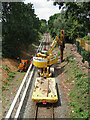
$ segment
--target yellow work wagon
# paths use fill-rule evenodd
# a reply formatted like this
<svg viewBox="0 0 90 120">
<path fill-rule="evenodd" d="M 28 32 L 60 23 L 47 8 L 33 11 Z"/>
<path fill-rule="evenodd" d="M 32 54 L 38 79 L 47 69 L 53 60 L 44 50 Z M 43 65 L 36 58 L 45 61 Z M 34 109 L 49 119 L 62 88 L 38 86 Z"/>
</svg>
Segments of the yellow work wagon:
<svg viewBox="0 0 90 120">
<path fill-rule="evenodd" d="M 47 103 L 47 102 L 50 103 L 54 103 L 58 101 L 58 99 L 56 87 L 55 78 L 46 78 L 46 79 L 42 77 L 40 77 L 36 78 L 36 79 L 34 87 L 34 90 L 32 96 L 32 100 L 38 103 L 40 102 Z"/>
</svg>

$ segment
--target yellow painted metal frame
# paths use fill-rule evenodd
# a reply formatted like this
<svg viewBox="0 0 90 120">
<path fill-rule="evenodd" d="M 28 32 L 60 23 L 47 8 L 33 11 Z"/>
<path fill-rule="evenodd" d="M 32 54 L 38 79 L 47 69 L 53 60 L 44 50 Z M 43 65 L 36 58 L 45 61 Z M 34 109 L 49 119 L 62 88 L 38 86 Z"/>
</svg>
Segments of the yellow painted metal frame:
<svg viewBox="0 0 90 120">
<path fill-rule="evenodd" d="M 42 68 L 47 67 L 48 63 L 47 60 L 48 62 L 47 58 L 37 57 L 33 57 L 33 65 L 39 68 Z M 49 65 L 52 65 L 56 63 L 58 58 L 58 56 L 55 56 L 54 55 L 50 56 L 49 60 L 50 58 Z"/>
<path fill-rule="evenodd" d="M 58 97 L 56 87 L 55 78 L 47 78 L 42 80 L 39 76 L 38 78 L 36 78 L 34 89 L 32 97 L 32 100 L 39 103 L 40 102 L 44 102 L 45 101 L 49 103 L 54 103 L 58 101 Z M 46 85 L 45 87 L 45 80 L 47 84 L 48 80 L 49 81 L 49 85 Z M 47 86 L 49 86 L 48 88 L 49 92 L 47 97 Z"/>
</svg>

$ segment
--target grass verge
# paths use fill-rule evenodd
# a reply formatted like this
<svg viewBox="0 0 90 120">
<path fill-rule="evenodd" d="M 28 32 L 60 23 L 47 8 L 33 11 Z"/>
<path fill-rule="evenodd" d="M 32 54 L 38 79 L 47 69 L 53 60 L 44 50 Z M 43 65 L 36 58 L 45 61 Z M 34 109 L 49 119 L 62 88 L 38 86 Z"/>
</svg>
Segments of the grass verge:
<svg viewBox="0 0 90 120">
<path fill-rule="evenodd" d="M 68 57 L 68 66 L 66 66 L 65 81 L 65 83 L 73 83 L 69 85 L 72 86 L 73 89 L 71 89 L 69 95 L 70 99 L 69 103 L 70 111 L 70 116 L 73 118 L 89 118 L 90 113 L 89 112 L 89 87 L 88 74 L 82 72 L 82 71 L 78 65 L 76 63 L 76 59 L 70 58 L 72 56 Z M 72 82 L 73 81 L 75 82 Z"/>
</svg>

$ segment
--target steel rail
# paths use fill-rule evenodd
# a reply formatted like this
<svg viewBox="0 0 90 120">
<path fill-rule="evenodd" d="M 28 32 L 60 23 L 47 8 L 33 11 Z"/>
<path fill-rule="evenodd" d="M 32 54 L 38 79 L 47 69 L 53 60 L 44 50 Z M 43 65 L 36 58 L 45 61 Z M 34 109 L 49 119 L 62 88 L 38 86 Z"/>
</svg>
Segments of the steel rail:
<svg viewBox="0 0 90 120">
<path fill-rule="evenodd" d="M 19 105 L 15 116 L 15 120 L 16 120 L 17 117 L 18 119 L 20 112 L 20 111 L 22 107 L 26 94 L 30 83 L 34 72 L 35 67 L 33 67 L 33 69 L 31 73 L 27 84 L 25 89 L 21 100 Z"/>
<path fill-rule="evenodd" d="M 34 120 L 38 120 L 38 119 L 47 119 L 47 118 L 43 118 L 47 116 L 48 117 L 48 119 L 54 120 L 54 118 L 55 116 L 54 116 L 54 105 L 53 104 L 50 105 L 50 104 L 49 105 L 43 105 L 44 106 L 40 105 L 40 103 L 36 103 L 36 109 L 35 109 L 35 117 L 34 117 Z M 50 114 L 52 116 L 49 118 L 47 115 Z M 45 116 L 43 113 L 49 113 Z M 41 113 L 41 116 L 40 115 L 38 116 L 38 113 Z M 46 111 L 49 110 L 48 112 Z M 42 111 L 40 109 L 42 109 Z M 43 117 L 42 117 L 43 114 Z M 49 109 L 50 109 L 50 110 Z M 52 111 L 51 110 L 52 110 Z"/>
<path fill-rule="evenodd" d="M 32 66 L 32 62 L 31 65 L 30 65 L 26 74 L 22 82 L 16 95 L 14 99 L 8 112 L 5 118 L 10 118 L 14 109 L 18 99 L 20 95 L 22 89 L 25 83 L 29 73 Z"/>
<path fill-rule="evenodd" d="M 13 101 L 7 114 L 5 118 L 6 120 L 10 119 L 13 112 L 16 104 L 18 100 L 18 99 L 20 96 L 23 86 L 25 85 L 26 87 L 24 91 L 24 93 L 21 100 L 20 100 L 18 109 L 16 110 L 19 111 L 19 113 L 16 112 L 15 118 L 16 116 L 16 119 L 20 112 L 20 110 L 22 106 L 21 106 L 23 102 L 26 95 L 26 92 L 28 88 L 32 77 L 34 72 L 33 73 L 34 69 L 33 67 L 33 70 L 30 75 L 30 77 L 27 83 L 27 86 L 26 83 L 27 77 L 28 77 L 31 69 L 33 65 L 33 64 L 32 62 L 28 69 L 27 73 L 26 73 L 24 78 L 21 84 L 15 97 Z M 42 40 L 42 41 L 39 46 L 36 53 L 39 51 L 42 45 L 42 43 L 44 39 L 44 36 Z M 45 37 L 45 34 L 44 35 Z M 35 55 L 36 57 L 36 54 Z"/>
</svg>

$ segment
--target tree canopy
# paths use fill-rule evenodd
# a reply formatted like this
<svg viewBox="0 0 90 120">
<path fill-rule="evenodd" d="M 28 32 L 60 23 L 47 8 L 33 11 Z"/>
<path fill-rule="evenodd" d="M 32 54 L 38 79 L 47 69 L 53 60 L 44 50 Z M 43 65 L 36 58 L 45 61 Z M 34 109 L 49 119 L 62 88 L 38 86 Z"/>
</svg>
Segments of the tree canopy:
<svg viewBox="0 0 90 120">
<path fill-rule="evenodd" d="M 40 21 L 41 27 L 40 26 L 40 31 L 42 34 L 46 32 L 47 30 L 47 21 L 45 19 L 41 19 Z"/>
<path fill-rule="evenodd" d="M 42 20 L 38 20 L 40 19 L 35 15 L 33 7 L 33 4 L 30 3 L 26 4 L 22 3 L 24 2 L 5 2 L 7 3 L 2 3 L 2 37 L 3 43 L 2 41 L 3 47 L 2 51 L 3 57 L 17 58 L 20 54 L 20 52 L 22 48 L 22 44 L 25 44 L 23 45 L 27 46 L 33 42 L 34 41 L 38 40 L 38 32 L 45 28 L 46 22 L 44 19 L 42 23 Z M 43 25 L 44 22 L 44 27 Z M 44 32 L 43 30 L 42 33 Z"/>
<path fill-rule="evenodd" d="M 67 42 L 70 41 L 68 42 L 73 42 L 74 39 L 78 37 L 84 37 L 90 30 L 90 26 L 89 28 L 90 22 L 89 23 L 90 17 L 90 9 L 89 11 L 90 6 L 90 2 L 85 2 L 87 3 L 81 2 L 54 2 L 54 5 L 58 4 L 60 9 L 62 8 L 62 10 L 60 14 L 58 14 L 51 16 L 48 22 L 49 29 L 52 36 L 53 37 L 55 37 L 55 35 L 59 35 L 60 34 L 60 30 L 64 29 L 65 31 L 65 37 Z M 56 19 L 54 16 L 56 16 L 57 15 Z M 53 21 L 52 19 L 53 17 Z M 52 28 L 51 26 L 52 24 Z"/>
<path fill-rule="evenodd" d="M 61 2 L 63 3 L 57 2 L 53 4 L 59 4 L 59 8 L 63 8 L 62 9 L 61 13 L 55 14 L 49 17 L 48 23 L 47 25 L 47 21 L 44 19 L 39 20 L 39 18 L 35 15 L 34 11 L 33 4 L 30 3 L 26 4 L 22 3 L 24 2 L 3 2 L 2 5 L 2 41 L 3 39 L 2 46 L 3 44 L 2 51 L 3 57 L 8 57 L 15 58 L 19 56 L 22 48 L 22 44 L 24 44 L 26 47 L 34 41 L 38 40 L 39 34 L 39 33 L 43 34 L 45 32 L 49 29 L 51 36 L 54 37 L 57 35 L 59 36 L 60 32 L 60 30 L 64 29 L 65 31 L 65 38 L 67 42 L 73 42 L 74 39 L 78 37 L 82 37 L 86 35 L 90 30 L 90 26 L 89 28 L 90 22 L 89 23 L 90 17 L 90 9 L 89 11 L 90 6 L 90 2 L 82 3 L 84 2 Z"/>
</svg>

